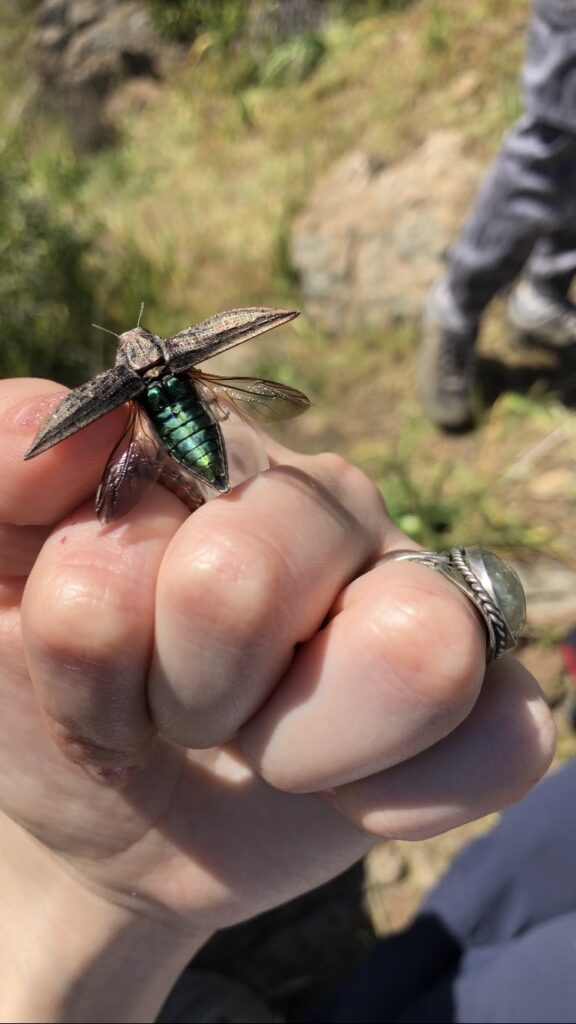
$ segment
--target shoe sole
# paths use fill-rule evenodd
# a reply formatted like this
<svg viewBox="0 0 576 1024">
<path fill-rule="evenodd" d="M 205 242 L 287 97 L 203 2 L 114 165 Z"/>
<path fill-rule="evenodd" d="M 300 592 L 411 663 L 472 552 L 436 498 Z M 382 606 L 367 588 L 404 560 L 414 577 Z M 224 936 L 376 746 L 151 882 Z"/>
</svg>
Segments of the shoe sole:
<svg viewBox="0 0 576 1024">
<path fill-rule="evenodd" d="M 569 353 L 576 350 L 576 342 L 571 342 L 564 344 L 556 344 L 545 338 L 537 332 L 524 329 L 509 323 L 508 326 L 508 334 L 512 347 L 519 349 L 530 350 L 534 350 L 538 349 L 561 354 Z"/>
</svg>

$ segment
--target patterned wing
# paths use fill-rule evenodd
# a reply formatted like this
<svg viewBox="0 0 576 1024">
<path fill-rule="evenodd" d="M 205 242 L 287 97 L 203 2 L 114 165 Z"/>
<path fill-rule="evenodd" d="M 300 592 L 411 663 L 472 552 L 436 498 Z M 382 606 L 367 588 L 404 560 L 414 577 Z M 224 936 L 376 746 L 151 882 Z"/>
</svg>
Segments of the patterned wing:
<svg viewBox="0 0 576 1024">
<path fill-rule="evenodd" d="M 149 486 L 157 480 L 174 493 L 193 512 L 206 501 L 194 477 L 167 455 L 156 437 L 152 426 L 141 409 L 133 405 L 129 426 L 109 457 L 96 497 L 96 511 L 101 522 L 106 523 L 120 519 L 129 513 L 137 504 Z"/>
<path fill-rule="evenodd" d="M 160 342 L 165 361 L 174 373 L 185 371 L 194 365 L 258 335 L 290 321 L 299 315 L 299 311 L 260 307 L 249 307 L 220 313 L 196 325 L 192 325 L 170 338 Z"/>
<path fill-rule="evenodd" d="M 250 377 L 227 378 L 216 375 L 206 374 L 198 370 L 192 370 L 191 375 L 197 387 L 208 390 L 207 400 L 214 402 L 221 394 L 241 412 L 258 421 L 268 423 L 289 419 L 300 415 L 310 407 L 310 400 L 300 391 L 282 383 Z"/>
<path fill-rule="evenodd" d="M 125 366 L 117 366 L 100 374 L 91 380 L 68 393 L 49 415 L 38 432 L 25 457 L 30 459 L 40 454 L 126 402 L 142 391 L 145 385 L 140 376 Z"/>
<path fill-rule="evenodd" d="M 146 490 L 159 476 L 165 454 L 155 439 L 145 428 L 140 410 L 133 405 L 129 426 L 110 455 L 96 495 L 96 511 L 101 522 L 106 523 L 122 518 L 136 506 Z"/>
</svg>

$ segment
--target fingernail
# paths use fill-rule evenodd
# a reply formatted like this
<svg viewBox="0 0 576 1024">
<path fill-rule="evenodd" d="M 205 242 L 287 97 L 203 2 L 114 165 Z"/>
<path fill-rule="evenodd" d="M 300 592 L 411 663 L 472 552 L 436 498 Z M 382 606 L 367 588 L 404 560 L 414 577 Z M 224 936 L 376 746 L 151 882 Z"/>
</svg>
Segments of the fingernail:
<svg viewBox="0 0 576 1024">
<path fill-rule="evenodd" d="M 58 392 L 32 400 L 28 400 L 17 407 L 13 406 L 3 414 L 2 421 L 6 426 L 16 432 L 28 432 L 32 429 L 37 428 L 42 424 L 48 415 L 62 399 L 65 392 Z"/>
</svg>

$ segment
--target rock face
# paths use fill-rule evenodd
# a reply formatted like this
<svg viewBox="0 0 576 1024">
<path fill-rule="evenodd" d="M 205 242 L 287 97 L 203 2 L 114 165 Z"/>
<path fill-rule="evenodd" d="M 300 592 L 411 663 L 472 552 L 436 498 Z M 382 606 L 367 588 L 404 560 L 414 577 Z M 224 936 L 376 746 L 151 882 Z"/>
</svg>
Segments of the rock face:
<svg viewBox="0 0 576 1024">
<path fill-rule="evenodd" d="M 180 58 L 182 53 L 177 44 L 169 44 L 153 31 L 144 0 L 40 0 L 38 5 L 37 66 L 48 100 L 55 102 L 67 118 L 73 140 L 80 149 L 94 149 L 114 141 L 114 115 L 122 106 L 122 97 L 130 96 L 145 101 L 153 92 L 152 84 L 162 78 L 164 65 Z M 271 39 L 279 41 L 297 32 L 310 32 L 319 27 L 327 10 L 327 0 L 247 0 L 246 8 L 253 29 L 249 35 L 251 47 L 269 46 Z M 126 88 L 137 79 L 138 85 Z"/>
<path fill-rule="evenodd" d="M 544 556 L 540 557 L 530 563 L 514 564 L 525 590 L 528 610 L 528 623 L 533 627 L 573 625 L 576 620 L 576 569 Z"/>
<path fill-rule="evenodd" d="M 307 313 L 323 329 L 329 333 L 383 327 L 398 319 L 419 317 L 428 288 L 439 271 L 445 253 L 458 230 L 484 170 L 465 154 L 464 138 L 455 132 L 434 132 L 418 150 L 396 165 L 384 166 L 362 151 L 351 152 L 318 182 L 305 212 L 295 221 L 291 253 L 293 265 L 299 275 Z"/>
<path fill-rule="evenodd" d="M 38 10 L 37 59 L 38 70 L 48 92 L 66 113 L 74 141 L 83 148 L 95 148 L 111 140 L 114 130 L 106 108 L 107 100 L 122 84 L 135 78 L 159 79 L 162 45 L 150 26 L 145 6 L 136 0 L 43 0 Z"/>
</svg>

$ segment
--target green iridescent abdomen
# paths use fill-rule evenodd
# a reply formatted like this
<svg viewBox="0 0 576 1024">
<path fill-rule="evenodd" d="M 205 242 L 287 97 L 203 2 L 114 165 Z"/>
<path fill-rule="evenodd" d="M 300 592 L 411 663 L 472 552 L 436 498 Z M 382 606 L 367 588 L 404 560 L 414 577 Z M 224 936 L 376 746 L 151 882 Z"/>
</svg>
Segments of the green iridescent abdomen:
<svg viewBox="0 0 576 1024">
<path fill-rule="evenodd" d="M 192 383 L 185 378 L 172 375 L 152 382 L 138 399 L 151 420 L 158 436 L 169 456 L 189 470 L 200 476 L 210 485 L 221 491 L 229 488 L 224 448 L 220 429 L 209 414 Z"/>
</svg>

